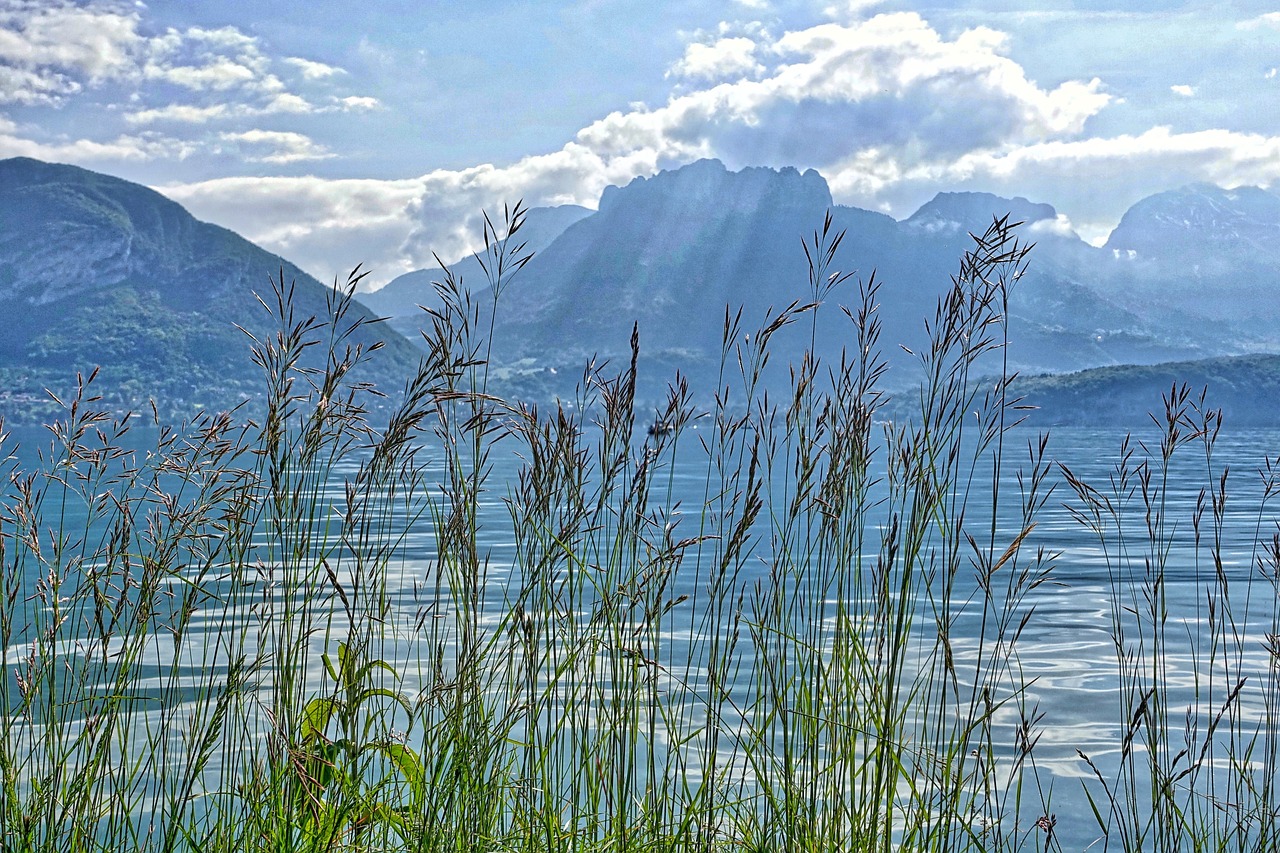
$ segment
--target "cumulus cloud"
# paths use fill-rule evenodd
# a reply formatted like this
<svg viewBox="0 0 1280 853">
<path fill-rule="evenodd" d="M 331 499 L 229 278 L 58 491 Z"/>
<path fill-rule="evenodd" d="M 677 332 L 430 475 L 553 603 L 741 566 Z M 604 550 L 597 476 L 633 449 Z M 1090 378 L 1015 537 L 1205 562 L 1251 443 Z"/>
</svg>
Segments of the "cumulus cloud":
<svg viewBox="0 0 1280 853">
<path fill-rule="evenodd" d="M 287 258 L 325 282 L 341 278 L 358 263 L 371 270 L 370 283 L 380 284 L 419 266 L 401 254 L 404 236 L 414 225 L 408 213 L 411 204 L 424 195 L 424 179 L 398 180 L 331 180 L 315 177 L 286 177 L 254 178 L 239 177 L 153 187 L 186 207 L 201 220 L 235 224 L 236 230 L 251 240 Z"/>
<path fill-rule="evenodd" d="M 131 124 L 150 124 L 160 122 L 173 122 L 189 124 L 204 124 L 211 121 L 227 118 L 235 112 L 231 106 L 223 103 L 206 106 L 196 106 L 184 104 L 170 104 L 163 107 L 133 111 L 126 114 L 124 119 Z"/>
<path fill-rule="evenodd" d="M 1237 23 L 1237 28 L 1245 30 L 1250 30 L 1265 27 L 1272 27 L 1280 29 L 1280 12 L 1268 12 L 1260 15 L 1254 18 Z"/>
<path fill-rule="evenodd" d="M 161 157 L 181 160 L 191 155 L 196 147 L 188 142 L 159 134 L 121 135 L 105 141 L 82 139 L 42 142 L 27 138 L 13 122 L 0 116 L 0 158 L 22 156 L 45 160 L 94 164 L 124 161 L 144 161 Z"/>
<path fill-rule="evenodd" d="M 339 68 L 298 56 L 282 59 L 310 89 L 321 90 L 320 107 L 302 92 L 291 90 L 272 69 L 278 67 L 257 38 L 232 27 L 153 30 L 141 16 L 142 4 L 125 5 L 109 0 L 76 3 L 69 0 L 0 0 L 0 104 L 56 105 L 113 82 L 135 88 L 130 107 L 119 112 L 126 124 L 133 127 L 162 123 L 196 125 L 369 108 L 371 99 L 356 95 L 343 99 L 325 91 L 327 79 L 345 73 Z M 281 163 L 326 156 L 319 149 L 281 138 L 279 153 L 264 161 Z M 109 143 L 129 156 L 163 156 L 173 145 Z M 153 94 L 158 91 L 171 95 L 173 87 L 186 91 L 175 101 L 156 103 Z M 48 150 L 64 150 L 73 143 L 44 141 Z M 75 144 L 75 151 L 93 148 L 87 141 Z"/>
<path fill-rule="evenodd" d="M 153 63 L 146 66 L 144 73 L 150 79 L 170 82 L 189 89 L 199 91 L 205 90 L 222 91 L 246 85 L 255 81 L 258 75 L 251 67 L 227 58 L 217 58 L 200 65 L 166 65 L 159 63 Z"/>
<path fill-rule="evenodd" d="M 580 131 L 576 141 L 605 156 L 648 149 L 660 160 L 680 160 L 715 154 L 735 163 L 756 162 L 822 167 L 858 151 L 886 145 L 906 150 L 921 158 L 958 154 L 969 150 L 1076 133 L 1111 100 L 1099 80 L 1069 81 L 1047 90 L 1029 80 L 1020 66 L 1000 53 L 1005 37 L 984 27 L 967 31 L 948 41 L 915 13 L 883 15 L 855 25 L 825 24 L 786 34 L 767 47 L 780 61 L 760 80 L 743 79 L 676 96 L 661 108 L 614 113 Z"/>
<path fill-rule="evenodd" d="M 96 83 L 128 75 L 136 67 L 136 56 L 144 41 L 137 31 L 138 15 L 113 9 L 81 7 L 65 2 L 31 2 L 27 0 L 6 0 L 0 7 L 0 102 L 14 103 L 55 102 L 80 90 L 83 82 Z"/>
<path fill-rule="evenodd" d="M 748 37 L 721 38 L 712 44 L 695 43 L 688 45 L 685 55 L 669 69 L 668 75 L 695 80 L 719 80 L 758 75 L 764 72 L 764 66 L 755 59 L 756 43 Z"/>
<path fill-rule="evenodd" d="M 336 99 L 336 103 L 344 110 L 370 110 L 379 108 L 382 105 L 378 98 L 366 96 L 350 96 Z"/>
<path fill-rule="evenodd" d="M 287 113 L 304 114 L 313 112 L 317 109 L 304 98 L 293 93 L 283 92 L 274 96 L 261 110 L 259 114 Z"/>
<path fill-rule="evenodd" d="M 1182 84 L 1178 84 L 1170 86 L 1170 91 L 1178 95 L 1185 97 L 1193 97 L 1195 94 L 1195 90 L 1193 86 Z"/>
<path fill-rule="evenodd" d="M 162 107 L 129 111 L 124 114 L 125 121 L 134 125 L 146 125 L 164 122 L 199 125 L 213 121 L 237 119 L 251 119 L 265 116 L 291 114 L 299 115 L 335 112 L 365 111 L 378 108 L 381 104 L 376 98 L 360 96 L 333 97 L 329 105 L 319 106 L 298 95 L 286 92 L 276 95 L 259 107 L 240 103 L 217 103 L 206 106 L 196 106 L 185 104 L 169 104 Z"/>
<path fill-rule="evenodd" d="M 306 80 L 319 80 L 346 73 L 344 69 L 319 62 L 298 57 L 288 57 L 283 60 L 286 64 L 294 66 Z"/>
</svg>

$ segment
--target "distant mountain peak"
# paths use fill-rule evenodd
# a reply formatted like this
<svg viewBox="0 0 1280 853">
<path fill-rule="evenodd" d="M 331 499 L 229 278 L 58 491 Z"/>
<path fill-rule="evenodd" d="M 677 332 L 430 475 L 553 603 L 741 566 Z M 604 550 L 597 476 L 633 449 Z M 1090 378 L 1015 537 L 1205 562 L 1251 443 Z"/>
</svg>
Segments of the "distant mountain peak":
<svg viewBox="0 0 1280 853">
<path fill-rule="evenodd" d="M 606 186 L 598 208 L 603 214 L 626 199 L 629 204 L 652 197 L 680 198 L 691 207 L 704 208 L 709 200 L 727 209 L 740 210 L 757 208 L 763 203 L 784 204 L 790 207 L 832 207 L 833 201 L 826 180 L 812 168 L 803 172 L 795 168 L 746 167 L 738 171 L 731 171 L 717 159 L 702 159 L 673 170 L 664 170 L 650 177 L 637 177 L 624 187 Z"/>
<path fill-rule="evenodd" d="M 1125 214 L 1108 239 L 1106 248 L 1151 257 L 1166 255 L 1171 247 L 1189 247 L 1193 244 L 1221 255 L 1229 252 L 1242 260 L 1256 255 L 1280 260 L 1280 197 L 1259 187 L 1243 186 L 1227 189 L 1208 183 L 1193 183 L 1180 188 L 1151 195 L 1134 204 Z"/>
<path fill-rule="evenodd" d="M 1055 220 L 1057 211 L 1049 204 L 1032 202 L 1020 196 L 1010 199 L 983 192 L 941 192 L 904 221 L 907 226 L 933 233 L 954 232 L 960 234 L 972 231 L 982 231 L 995 218 L 1008 214 L 1013 222 L 1033 223 L 1044 220 Z"/>
</svg>

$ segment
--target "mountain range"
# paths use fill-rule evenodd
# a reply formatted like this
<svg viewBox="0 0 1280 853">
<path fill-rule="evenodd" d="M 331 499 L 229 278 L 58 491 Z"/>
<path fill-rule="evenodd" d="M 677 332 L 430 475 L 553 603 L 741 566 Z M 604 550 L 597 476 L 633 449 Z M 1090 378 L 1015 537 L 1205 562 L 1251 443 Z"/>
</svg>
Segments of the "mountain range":
<svg viewBox="0 0 1280 853">
<path fill-rule="evenodd" d="M 566 393 L 565 385 L 587 358 L 625 358 L 633 321 L 638 324 L 648 395 L 657 396 L 677 368 L 697 387 L 714 388 L 726 305 L 742 305 L 747 325 L 809 293 L 804 240 L 820 226 L 828 210 L 845 237 L 832 267 L 881 280 L 880 310 L 886 354 L 894 364 L 889 384 L 904 388 L 916 381 L 912 360 L 897 345 L 918 351 L 924 339 L 923 323 L 958 268 L 959 258 L 995 216 L 1010 215 L 1025 242 L 1035 242 L 1028 271 L 1013 290 L 1009 310 L 1011 367 L 1027 374 L 1056 373 L 1106 366 L 1182 361 L 1280 350 L 1280 198 L 1260 189 L 1195 185 L 1153 196 L 1133 205 L 1104 246 L 1089 245 L 1068 229 L 1051 205 L 978 193 L 941 193 L 902 222 L 872 211 L 833 204 L 826 182 L 817 172 L 752 168 L 733 173 L 712 159 L 606 190 L 595 213 L 531 210 L 530 223 L 562 215 L 568 224 L 548 242 L 546 227 L 538 229 L 539 252 L 503 296 L 496 315 L 495 355 L 506 365 L 520 365 L 526 394 Z M 420 308 L 436 299 L 427 282 L 443 277 L 439 269 L 413 272 L 365 298 L 399 330 L 413 337 L 424 321 Z M 831 305 L 815 331 L 819 350 L 832 357 L 851 339 L 848 323 Z M 849 304 L 857 293 L 849 287 L 829 300 Z M 474 261 L 453 270 L 475 281 Z M 484 286 L 471 291 L 483 303 Z"/>
<path fill-rule="evenodd" d="M 1009 304 L 1010 365 L 1028 376 L 1105 368 L 1073 379 L 1027 379 L 1050 421 L 1055 399 L 1107 393 L 1151 385 L 1148 407 L 1160 401 L 1153 371 L 1126 374 L 1119 366 L 1220 359 L 1180 371 L 1229 383 L 1232 365 L 1241 365 L 1237 396 L 1280 369 L 1280 361 L 1226 358 L 1280 350 L 1280 197 L 1262 189 L 1195 185 L 1151 196 L 1132 206 L 1102 247 L 1079 240 L 1051 205 L 978 193 L 941 193 L 905 220 L 834 203 L 825 180 L 813 170 L 750 168 L 734 172 L 709 159 L 604 191 L 596 211 L 574 206 L 531 209 L 518 238 L 536 253 L 496 304 L 493 362 L 500 393 L 536 399 L 570 395 L 586 360 L 627 360 L 633 323 L 641 341 L 639 397 L 657 402 L 678 370 L 707 399 L 717 386 L 727 305 L 741 307 L 745 334 L 774 310 L 811 298 L 805 246 L 830 212 L 833 230 L 846 234 L 831 267 L 881 281 L 882 348 L 891 363 L 889 387 L 912 386 L 925 324 L 966 250 L 994 216 L 1010 215 L 1024 241 L 1037 243 Z M 295 310 L 302 316 L 324 313 L 327 288 L 288 262 L 222 228 L 197 221 L 178 205 L 145 187 L 78 168 L 19 158 L 0 162 L 0 412 L 8 416 L 37 409 L 46 389 L 65 390 L 76 374 L 101 366 L 100 390 L 117 406 L 139 408 L 151 396 L 185 410 L 197 404 L 224 406 L 253 395 L 262 383 L 239 326 L 259 336 L 272 322 L 253 295 L 268 295 L 274 276 L 295 283 Z M 352 340 L 385 345 L 368 378 L 393 392 L 418 362 L 420 335 L 444 271 L 427 268 L 396 279 L 351 309 L 362 324 Z M 828 296 L 813 327 L 785 329 L 776 341 L 774 360 L 783 379 L 789 354 L 813 338 L 824 358 L 834 361 L 853 333 L 839 306 L 857 300 L 852 282 Z M 483 312 L 494 308 L 493 293 L 477 259 L 452 266 Z M 1093 407 L 1113 421 L 1133 407 L 1126 405 Z"/>
</svg>

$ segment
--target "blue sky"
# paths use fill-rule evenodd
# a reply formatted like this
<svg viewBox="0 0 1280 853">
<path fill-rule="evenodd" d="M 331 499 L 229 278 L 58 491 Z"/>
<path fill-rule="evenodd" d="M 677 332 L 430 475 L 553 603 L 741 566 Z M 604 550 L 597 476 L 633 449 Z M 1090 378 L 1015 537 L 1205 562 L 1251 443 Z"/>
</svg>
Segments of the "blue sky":
<svg viewBox="0 0 1280 853">
<path fill-rule="evenodd" d="M 711 155 L 733 168 L 754 165 L 814 167 L 828 179 L 836 201 L 905 216 L 940 190 L 975 189 L 1051 202 L 1061 213 L 1059 225 L 1099 241 L 1131 203 L 1146 195 L 1193 181 L 1268 186 L 1280 182 L 1280 7 L 1273 3 L 954 0 L 930 3 L 818 0 L 509 2 L 379 2 L 0 0 L 0 154 L 69 162 L 143 182 L 180 201 L 200 217 L 234 229 L 328 281 L 363 261 L 377 284 L 430 262 L 432 252 L 452 260 L 470 247 L 480 212 L 522 197 L 528 204 L 595 203 L 604 187 Z"/>
</svg>

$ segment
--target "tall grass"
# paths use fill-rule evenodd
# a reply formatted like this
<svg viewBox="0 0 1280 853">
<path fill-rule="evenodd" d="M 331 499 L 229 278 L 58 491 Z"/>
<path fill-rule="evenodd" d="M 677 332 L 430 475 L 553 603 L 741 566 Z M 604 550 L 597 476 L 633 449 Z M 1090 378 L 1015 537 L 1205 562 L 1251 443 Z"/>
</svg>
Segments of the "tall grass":
<svg viewBox="0 0 1280 853">
<path fill-rule="evenodd" d="M 1106 493 L 1051 462 L 1047 436 L 1026 437 L 1006 362 L 1009 295 L 1029 259 L 1013 223 L 1001 218 L 975 239 L 929 323 L 929 346 L 917 355 L 924 379 L 911 419 L 888 422 L 878 311 L 881 284 L 833 269 L 841 238 L 828 221 L 805 242 L 810 281 L 804 298 L 757 321 L 725 312 L 720 377 L 704 412 L 681 376 L 652 418 L 636 403 L 637 335 L 626 364 L 586 366 L 575 398 L 540 408 L 493 395 L 488 376 L 494 316 L 448 273 L 424 335 L 426 354 L 385 425 L 370 420 L 373 394 L 352 372 L 377 353 L 352 344 L 351 299 L 361 274 L 335 289 L 328 318 L 296 318 L 283 280 L 268 304 L 280 331 L 250 344 L 267 392 L 261 409 L 202 415 L 177 428 L 101 412 L 87 377 L 34 467 L 10 459 L 0 520 L 0 817 L 6 850 L 1059 850 L 1051 778 L 1036 766 L 1044 720 L 1019 651 L 1057 557 L 1035 525 L 1062 476 L 1080 521 L 1096 533 L 1111 567 L 1120 760 L 1083 758 L 1097 836 L 1107 849 L 1273 849 L 1276 844 L 1276 607 L 1258 685 L 1240 595 L 1278 597 L 1280 537 L 1264 542 L 1265 500 L 1258 514 L 1257 584 L 1232 588 L 1221 558 L 1227 476 L 1213 465 L 1218 416 L 1180 391 L 1169 399 L 1160 452 L 1139 457 L 1129 444 Z M 1172 453 L 1195 444 L 1212 478 L 1190 523 L 1206 581 L 1207 646 L 1187 635 L 1202 678 L 1189 711 L 1166 694 L 1171 629 L 1163 579 L 1178 529 L 1166 511 Z M 485 224 L 482 264 L 497 305 L 525 263 L 520 206 Z M 819 313 L 838 310 L 848 325 L 848 350 L 825 363 L 814 348 Z M 805 333 L 782 397 L 768 391 L 773 354 Z M 701 500 L 682 504 L 677 476 L 702 470 Z M 519 456 L 518 476 L 494 477 L 496 454 Z M 1280 487 L 1268 466 L 1264 499 Z M 325 367 L 303 357 L 319 347 Z"/>
</svg>

